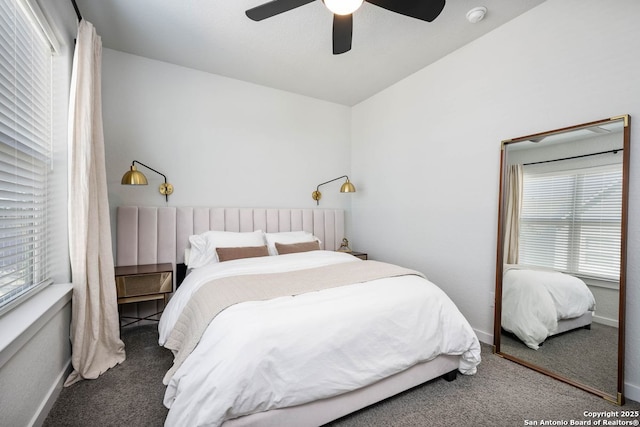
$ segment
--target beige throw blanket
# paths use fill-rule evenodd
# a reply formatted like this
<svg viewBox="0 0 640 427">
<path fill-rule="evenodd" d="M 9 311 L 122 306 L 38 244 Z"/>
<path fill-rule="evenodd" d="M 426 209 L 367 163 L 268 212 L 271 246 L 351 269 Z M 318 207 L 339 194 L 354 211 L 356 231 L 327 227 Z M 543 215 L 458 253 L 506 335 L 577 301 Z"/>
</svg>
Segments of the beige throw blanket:
<svg viewBox="0 0 640 427">
<path fill-rule="evenodd" d="M 173 375 L 196 346 L 209 324 L 221 311 L 235 304 L 246 301 L 261 301 L 283 296 L 294 295 L 384 278 L 411 275 L 424 276 L 419 272 L 394 265 L 376 261 L 365 261 L 361 262 L 350 262 L 308 269 L 280 273 L 244 275 L 215 279 L 202 286 L 191 298 L 178 319 L 164 346 L 174 352 L 174 364 L 164 377 L 164 383 L 167 384 Z"/>
</svg>

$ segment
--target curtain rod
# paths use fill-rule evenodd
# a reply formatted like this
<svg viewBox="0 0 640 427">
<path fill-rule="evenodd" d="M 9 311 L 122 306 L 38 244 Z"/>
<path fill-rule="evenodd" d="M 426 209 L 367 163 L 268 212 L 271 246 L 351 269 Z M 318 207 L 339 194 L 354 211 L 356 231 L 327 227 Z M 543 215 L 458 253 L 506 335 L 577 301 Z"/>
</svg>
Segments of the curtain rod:
<svg viewBox="0 0 640 427">
<path fill-rule="evenodd" d="M 83 19 L 76 2 L 75 0 L 70 0 L 74 8 L 75 12 L 77 16 L 78 21 L 82 21 L 82 19 Z"/>
<path fill-rule="evenodd" d="M 614 149 L 606 151 L 599 152 L 569 157 L 549 160 L 534 162 L 528 163 L 524 163 L 523 166 L 524 166 L 547 163 L 574 159 L 598 155 L 611 153 L 616 154 L 620 151 L 623 151 L 623 148 L 618 149 Z"/>
</svg>

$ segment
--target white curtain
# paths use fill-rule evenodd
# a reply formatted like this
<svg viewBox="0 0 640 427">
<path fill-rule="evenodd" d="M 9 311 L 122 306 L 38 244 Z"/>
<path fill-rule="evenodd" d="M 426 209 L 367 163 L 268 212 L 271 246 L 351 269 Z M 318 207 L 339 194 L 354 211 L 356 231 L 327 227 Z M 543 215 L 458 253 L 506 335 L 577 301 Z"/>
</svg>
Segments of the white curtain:
<svg viewBox="0 0 640 427">
<path fill-rule="evenodd" d="M 120 339 L 116 289 L 115 285 L 106 176 L 101 101 L 101 69 L 102 43 L 92 24 L 83 19 L 79 25 L 74 55 L 70 96 L 69 127 L 69 246 L 72 271 L 73 293 L 71 331 L 73 371 L 64 384 L 68 386 L 82 379 L 94 379 L 108 369 L 125 360 L 124 344 Z"/>
<path fill-rule="evenodd" d="M 519 257 L 519 236 L 520 218 L 522 206 L 523 178 L 522 164 L 510 165 L 507 171 L 506 186 L 505 192 L 506 198 L 506 203 L 504 227 L 504 262 L 510 264 L 517 264 Z"/>
</svg>

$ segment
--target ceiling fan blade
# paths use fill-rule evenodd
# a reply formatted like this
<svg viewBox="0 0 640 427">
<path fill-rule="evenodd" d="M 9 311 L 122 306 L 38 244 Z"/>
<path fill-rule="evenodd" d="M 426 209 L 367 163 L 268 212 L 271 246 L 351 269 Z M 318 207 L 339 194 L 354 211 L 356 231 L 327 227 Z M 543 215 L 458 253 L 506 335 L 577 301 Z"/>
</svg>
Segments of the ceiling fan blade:
<svg viewBox="0 0 640 427">
<path fill-rule="evenodd" d="M 251 19 L 255 21 L 259 21 L 296 8 L 305 5 L 314 1 L 315 0 L 274 0 L 248 10 L 244 13 Z"/>
<path fill-rule="evenodd" d="M 412 0 L 364 0 L 375 5 L 400 14 L 425 21 L 431 22 L 437 18 L 445 6 L 445 0 L 424 0 L 420 1 Z"/>
<path fill-rule="evenodd" d="M 353 18 L 352 14 L 346 15 L 340 15 L 334 14 L 333 25 L 333 55 L 341 54 L 351 50 L 352 42 Z"/>
</svg>

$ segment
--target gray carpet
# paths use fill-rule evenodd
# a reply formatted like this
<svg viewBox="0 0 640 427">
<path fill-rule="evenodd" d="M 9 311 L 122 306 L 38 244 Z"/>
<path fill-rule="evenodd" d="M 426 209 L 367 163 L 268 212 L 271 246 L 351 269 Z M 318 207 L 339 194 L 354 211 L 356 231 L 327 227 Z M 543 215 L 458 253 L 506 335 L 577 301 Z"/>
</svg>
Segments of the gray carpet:
<svg viewBox="0 0 640 427">
<path fill-rule="evenodd" d="M 525 420 L 563 420 L 569 425 L 571 420 L 589 420 L 583 415 L 585 411 L 615 411 L 621 408 L 592 395 L 525 368 L 492 354 L 490 346 L 482 345 L 483 361 L 476 376 L 459 376 L 454 382 L 435 380 L 331 423 L 327 427 L 363 427 L 392 426 L 397 427 L 438 426 L 525 426 Z M 127 361 L 108 371 L 96 380 L 83 381 L 63 390 L 45 422 L 44 426 L 162 426 L 167 411 L 162 404 L 164 389 L 161 379 L 171 363 L 171 353 L 157 345 L 157 333 L 154 326 L 142 326 L 124 330 L 123 339 L 127 347 Z M 622 409 L 640 410 L 640 403 L 628 402 Z"/>
<path fill-rule="evenodd" d="M 63 389 L 59 397 L 44 422 L 44 426 L 52 427 L 73 426 L 99 426 L 104 427 L 119 426 L 162 426 L 167 413 L 162 401 L 165 387 L 162 383 L 162 377 L 172 364 L 172 353 L 157 344 L 158 336 L 156 324 L 137 327 L 125 328 L 121 338 L 125 341 L 126 359 L 123 363 L 109 370 L 95 380 L 85 380 Z"/>
<path fill-rule="evenodd" d="M 551 371 L 606 392 L 611 395 L 616 395 L 617 389 L 617 368 L 618 356 L 617 351 L 618 329 L 613 327 L 592 322 L 591 329 L 580 328 L 555 336 L 549 337 L 538 350 L 532 350 L 516 338 L 507 334 L 502 334 L 501 343 L 501 351 L 540 366 L 545 367 Z"/>
</svg>

